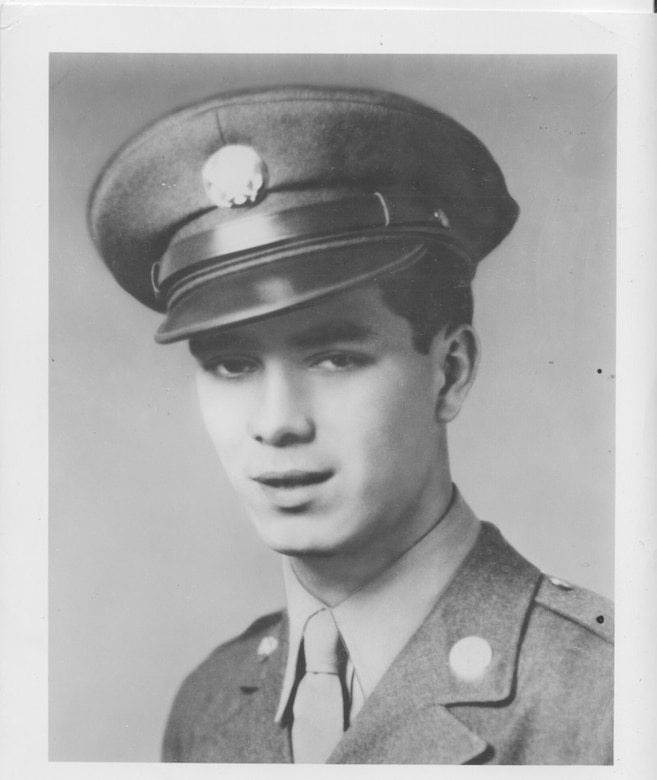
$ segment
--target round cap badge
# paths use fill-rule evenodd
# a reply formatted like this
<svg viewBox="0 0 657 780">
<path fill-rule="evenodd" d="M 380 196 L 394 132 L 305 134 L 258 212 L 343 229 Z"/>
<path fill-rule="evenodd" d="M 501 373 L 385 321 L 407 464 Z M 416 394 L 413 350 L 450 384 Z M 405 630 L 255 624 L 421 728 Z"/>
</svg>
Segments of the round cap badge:
<svg viewBox="0 0 657 780">
<path fill-rule="evenodd" d="M 247 206 L 255 203 L 262 194 L 266 185 L 267 175 L 266 165 L 256 150 L 249 146 L 235 144 L 222 147 L 207 160 L 202 170 L 203 183 L 208 196 L 219 208 L 229 208 Z"/>
</svg>

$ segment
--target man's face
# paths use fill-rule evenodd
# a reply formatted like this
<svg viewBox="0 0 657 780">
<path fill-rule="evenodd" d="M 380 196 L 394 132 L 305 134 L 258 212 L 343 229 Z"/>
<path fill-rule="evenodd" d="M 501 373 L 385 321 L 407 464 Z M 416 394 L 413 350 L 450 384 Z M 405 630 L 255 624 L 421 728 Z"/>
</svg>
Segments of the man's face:
<svg viewBox="0 0 657 780">
<path fill-rule="evenodd" d="M 192 347 L 199 360 L 198 390 L 203 418 L 223 465 L 263 541 L 272 548 L 285 554 L 327 556 L 342 552 L 356 553 L 412 537 L 416 525 L 437 519 L 435 501 L 447 468 L 443 426 L 436 419 L 436 400 L 445 380 L 435 354 L 421 355 L 413 346 L 410 324 L 386 306 L 374 284 L 334 296 L 317 305 L 196 340 Z"/>
</svg>

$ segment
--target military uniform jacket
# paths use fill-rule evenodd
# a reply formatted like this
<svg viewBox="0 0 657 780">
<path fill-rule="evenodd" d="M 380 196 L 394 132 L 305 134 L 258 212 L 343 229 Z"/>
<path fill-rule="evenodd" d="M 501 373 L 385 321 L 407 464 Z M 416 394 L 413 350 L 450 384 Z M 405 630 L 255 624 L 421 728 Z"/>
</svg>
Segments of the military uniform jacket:
<svg viewBox="0 0 657 780">
<path fill-rule="evenodd" d="M 544 575 L 517 553 L 493 526 L 484 522 L 477 543 L 428 617 L 390 667 L 330 756 L 329 763 L 444 764 L 608 764 L 612 762 L 613 668 L 613 617 L 610 603 L 600 597 Z M 275 721 L 287 655 L 287 618 L 283 611 L 258 620 L 240 637 L 220 647 L 187 678 L 176 698 L 165 732 L 162 760 L 173 762 L 291 762 L 289 730 Z M 472 636 L 489 644 L 493 654 L 480 674 L 463 676 L 449 655 L 456 643 Z"/>
</svg>

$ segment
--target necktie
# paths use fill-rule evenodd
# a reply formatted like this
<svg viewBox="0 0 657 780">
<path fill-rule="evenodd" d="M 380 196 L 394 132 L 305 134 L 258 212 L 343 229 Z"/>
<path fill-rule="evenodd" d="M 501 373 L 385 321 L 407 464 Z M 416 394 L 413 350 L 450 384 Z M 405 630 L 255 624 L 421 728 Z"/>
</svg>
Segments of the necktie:
<svg viewBox="0 0 657 780">
<path fill-rule="evenodd" d="M 298 686 L 293 704 L 292 746 L 295 763 L 324 763 L 344 733 L 344 704 L 339 669 L 338 651 L 339 635 L 331 613 L 324 609 L 312 615 L 306 626 L 303 640 L 305 660 L 305 673 Z"/>
</svg>

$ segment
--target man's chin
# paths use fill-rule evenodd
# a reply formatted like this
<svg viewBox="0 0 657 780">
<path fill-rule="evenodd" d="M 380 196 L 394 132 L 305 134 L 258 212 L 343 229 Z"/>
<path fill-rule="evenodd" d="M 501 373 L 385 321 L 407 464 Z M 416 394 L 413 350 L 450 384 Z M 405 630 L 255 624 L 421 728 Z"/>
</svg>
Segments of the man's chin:
<svg viewBox="0 0 657 780">
<path fill-rule="evenodd" d="M 329 558 L 339 553 L 340 544 L 337 539 L 331 539 L 325 522 L 322 529 L 318 528 L 320 521 L 315 517 L 303 517 L 303 512 L 294 514 L 287 512 L 285 517 L 264 517 L 252 518 L 257 532 L 262 542 L 268 547 L 279 554 L 291 557 L 322 558 Z M 320 534 L 320 529 L 325 532 Z"/>
<path fill-rule="evenodd" d="M 324 559 L 332 557 L 339 553 L 338 545 L 316 540 L 310 540 L 278 538 L 274 536 L 261 534 L 261 540 L 267 547 L 280 554 L 290 557 Z"/>
</svg>

